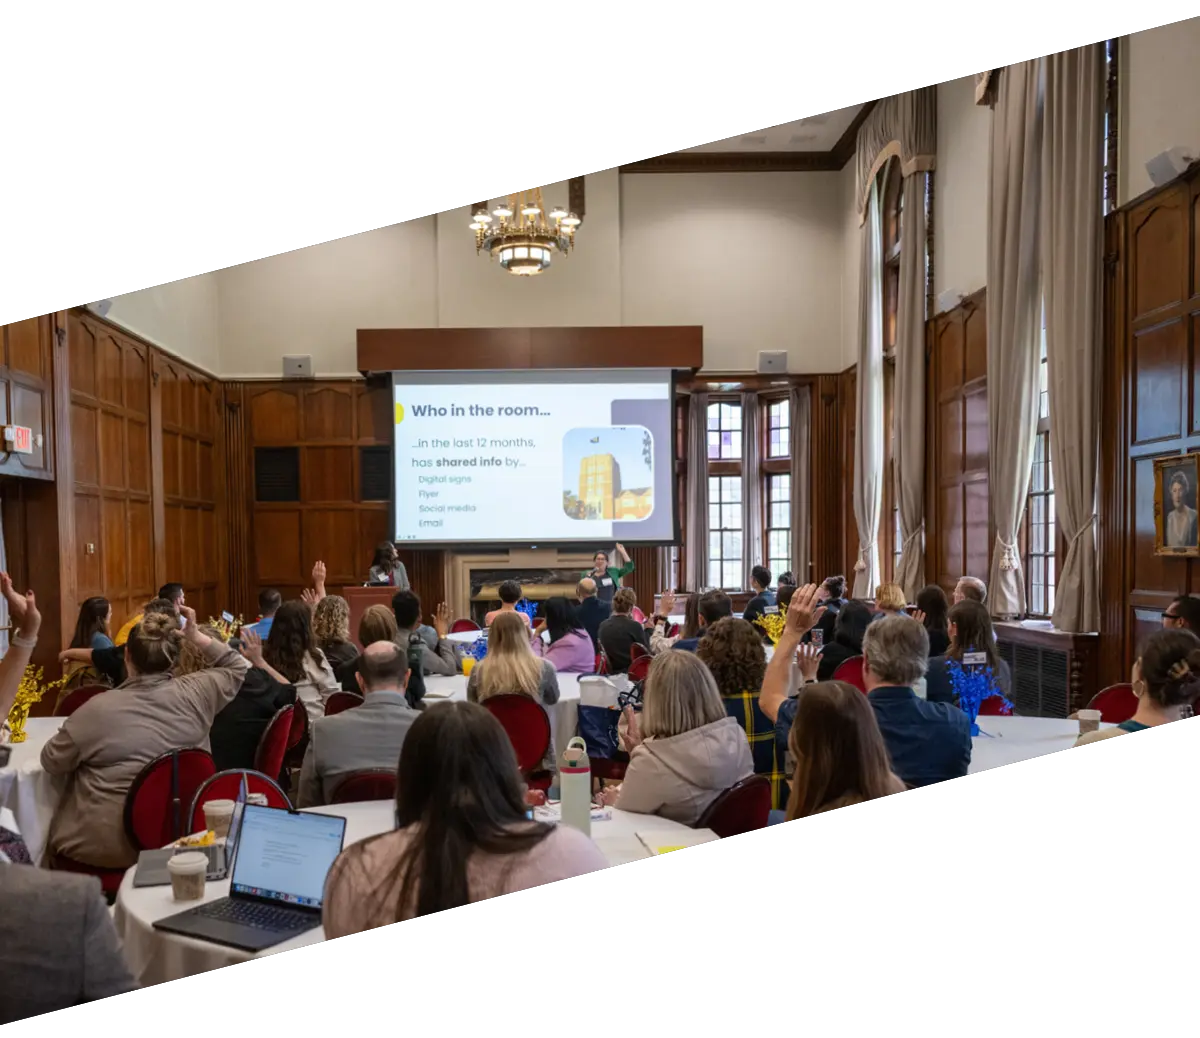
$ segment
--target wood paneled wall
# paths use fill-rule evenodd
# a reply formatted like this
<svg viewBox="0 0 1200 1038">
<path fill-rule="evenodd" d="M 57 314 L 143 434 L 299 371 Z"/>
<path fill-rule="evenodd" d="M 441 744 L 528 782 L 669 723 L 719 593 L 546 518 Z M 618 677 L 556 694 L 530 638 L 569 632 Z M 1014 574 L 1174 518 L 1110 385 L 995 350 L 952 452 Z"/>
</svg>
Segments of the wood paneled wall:
<svg viewBox="0 0 1200 1038">
<path fill-rule="evenodd" d="M 990 548 L 994 540 L 989 515 L 986 307 L 985 292 L 981 289 L 954 309 L 934 317 L 927 325 L 927 442 L 929 446 L 927 490 L 926 578 L 941 585 L 949 593 L 963 574 L 989 579 Z"/>
<path fill-rule="evenodd" d="M 808 577 L 816 583 L 845 571 L 847 553 L 854 550 L 855 538 L 847 546 L 847 536 L 855 531 L 853 525 L 847 526 L 845 519 L 845 491 L 853 479 L 853 454 L 844 449 L 846 412 L 841 385 L 844 377 L 836 375 L 820 375 L 815 378 L 812 388 L 810 440 L 811 532 L 811 571 Z M 853 408 L 849 413 L 849 424 L 853 425 Z"/>
<path fill-rule="evenodd" d="M 1178 593 L 1200 593 L 1200 561 L 1154 556 L 1154 458 L 1200 451 L 1200 360 L 1197 356 L 1200 293 L 1200 168 L 1194 167 L 1182 178 L 1123 207 L 1107 218 L 1106 333 L 1100 476 L 1102 682 L 1126 681 L 1140 640 L 1161 625 L 1161 612 Z"/>
</svg>

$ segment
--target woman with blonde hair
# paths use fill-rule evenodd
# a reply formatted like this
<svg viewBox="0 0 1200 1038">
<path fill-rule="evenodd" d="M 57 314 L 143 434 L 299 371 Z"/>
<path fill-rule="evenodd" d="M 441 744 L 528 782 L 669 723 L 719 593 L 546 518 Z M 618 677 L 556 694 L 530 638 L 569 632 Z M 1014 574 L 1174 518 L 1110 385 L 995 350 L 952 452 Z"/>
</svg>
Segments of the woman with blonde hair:
<svg viewBox="0 0 1200 1038">
<path fill-rule="evenodd" d="M 382 604 L 374 604 L 367 608 L 360 619 L 358 631 L 358 641 L 364 646 L 373 644 L 378 641 L 395 641 L 398 633 L 398 627 L 393 613 L 390 607 Z"/>
<path fill-rule="evenodd" d="M 560 695 L 557 672 L 552 664 L 537 657 L 530 646 L 529 633 L 521 613 L 505 612 L 496 616 L 489 630 L 487 656 L 472 669 L 467 686 L 467 701 L 481 703 L 494 696 L 511 694 L 524 695 L 548 708 L 558 702 Z M 545 770 L 555 770 L 555 749 L 552 737 L 543 766 Z"/>
<path fill-rule="evenodd" d="M 798 700 L 798 710 L 790 732 L 788 746 L 794 765 L 786 817 L 788 821 L 904 791 L 904 783 L 892 772 L 888 752 L 869 701 L 859 690 L 844 682 L 829 681 L 808 685 Z"/>
<path fill-rule="evenodd" d="M 358 649 L 350 639 L 350 612 L 348 603 L 343 597 L 336 595 L 327 595 L 318 601 L 313 611 L 313 635 L 318 647 L 323 653 L 339 679 L 356 664 L 359 654 Z"/>
<path fill-rule="evenodd" d="M 754 774 L 754 764 L 745 732 L 734 718 L 728 716 L 712 673 L 694 653 L 670 651 L 655 657 L 647 676 L 640 717 L 627 708 L 626 744 L 630 747 L 630 762 L 620 787 L 607 787 L 601 795 L 603 801 L 625 811 L 658 815 L 686 825 L 695 825 L 712 802 L 725 790 Z"/>
<path fill-rule="evenodd" d="M 907 608 L 907 602 L 903 589 L 898 585 L 889 583 L 880 585 L 876 588 L 874 600 L 877 614 L 884 615 L 905 615 Z"/>
</svg>

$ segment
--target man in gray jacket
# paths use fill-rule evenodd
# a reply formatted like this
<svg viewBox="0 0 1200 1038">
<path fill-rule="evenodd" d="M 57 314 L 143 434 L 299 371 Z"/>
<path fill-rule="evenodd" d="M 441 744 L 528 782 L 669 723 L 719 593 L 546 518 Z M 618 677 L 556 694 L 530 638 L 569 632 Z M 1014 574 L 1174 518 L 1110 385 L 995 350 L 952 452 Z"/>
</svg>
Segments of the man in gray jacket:
<svg viewBox="0 0 1200 1038">
<path fill-rule="evenodd" d="M 395 772 L 404 738 L 418 715 L 407 703 L 405 692 L 409 671 L 407 654 L 394 643 L 381 641 L 368 646 L 359 659 L 356 680 L 365 699 L 361 705 L 315 721 L 301 772 L 298 807 L 305 808 L 328 804 L 339 782 L 352 772 L 377 769 Z"/>
<path fill-rule="evenodd" d="M 0 1025 L 126 992 L 137 988 L 123 957 L 120 943 L 97 879 L 85 875 L 44 870 L 28 864 L 0 864 Z"/>
</svg>

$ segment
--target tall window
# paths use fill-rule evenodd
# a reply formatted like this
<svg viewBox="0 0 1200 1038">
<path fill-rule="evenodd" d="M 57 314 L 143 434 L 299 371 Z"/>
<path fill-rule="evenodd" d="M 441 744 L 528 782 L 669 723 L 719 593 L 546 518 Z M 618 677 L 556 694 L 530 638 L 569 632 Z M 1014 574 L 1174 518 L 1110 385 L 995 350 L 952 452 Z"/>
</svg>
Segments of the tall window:
<svg viewBox="0 0 1200 1038">
<path fill-rule="evenodd" d="M 1031 617 L 1048 618 L 1054 610 L 1056 579 L 1056 551 L 1057 531 L 1053 471 L 1051 455 L 1047 349 L 1044 304 L 1040 344 L 1039 387 L 1039 417 L 1025 521 L 1025 564 L 1027 584 L 1027 611 Z"/>
<path fill-rule="evenodd" d="M 708 568 L 708 582 L 710 586 L 731 590 L 741 589 L 744 583 L 742 555 L 743 505 L 741 460 L 742 452 L 742 413 L 740 403 L 735 401 L 714 401 L 709 404 L 707 417 L 709 533 Z"/>
<path fill-rule="evenodd" d="M 790 449 L 790 400 L 786 397 L 765 402 L 766 421 L 765 425 L 766 445 L 763 464 L 764 542 L 766 554 L 766 564 L 775 579 L 793 566 L 791 544 L 792 488 Z"/>
</svg>

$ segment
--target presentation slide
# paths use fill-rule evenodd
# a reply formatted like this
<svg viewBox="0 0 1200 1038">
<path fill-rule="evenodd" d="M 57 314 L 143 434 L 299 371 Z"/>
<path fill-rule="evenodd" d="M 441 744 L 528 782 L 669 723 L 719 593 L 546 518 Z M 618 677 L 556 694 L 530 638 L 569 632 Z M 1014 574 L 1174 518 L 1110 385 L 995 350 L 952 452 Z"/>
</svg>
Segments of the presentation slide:
<svg viewBox="0 0 1200 1038">
<path fill-rule="evenodd" d="M 670 542 L 674 535 L 672 404 L 671 372 L 663 370 L 560 371 L 393 372 L 395 423 L 395 540 L 399 543 L 456 543 L 544 545 L 557 543 Z"/>
</svg>

